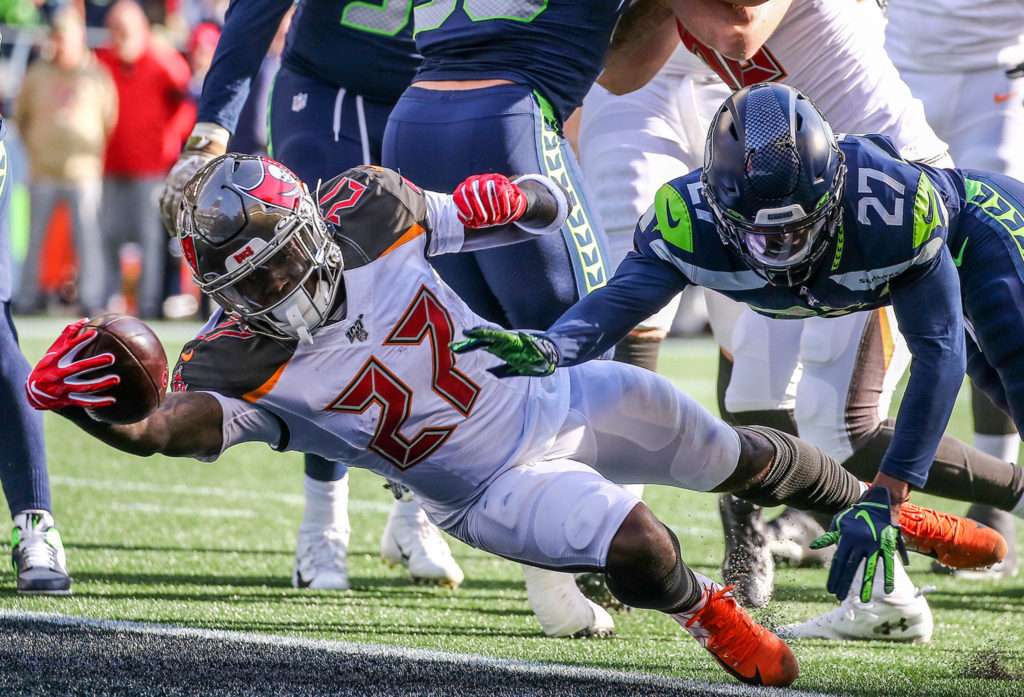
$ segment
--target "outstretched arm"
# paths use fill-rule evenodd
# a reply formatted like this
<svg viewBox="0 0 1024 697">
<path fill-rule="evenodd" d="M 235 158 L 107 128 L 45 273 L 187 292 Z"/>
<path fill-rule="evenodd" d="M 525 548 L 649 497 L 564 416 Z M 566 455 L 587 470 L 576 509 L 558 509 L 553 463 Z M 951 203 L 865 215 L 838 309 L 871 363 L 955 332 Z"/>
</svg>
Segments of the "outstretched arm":
<svg viewBox="0 0 1024 697">
<path fill-rule="evenodd" d="M 121 381 L 113 353 L 88 356 L 85 350 L 97 337 L 96 329 L 82 331 L 87 321 L 82 319 L 67 326 L 29 375 L 25 388 L 28 401 L 35 409 L 55 411 L 106 443 L 129 453 L 146 456 L 158 453 L 207 459 L 216 457 L 223 448 L 222 427 L 224 420 L 223 410 L 217 398 L 207 393 L 179 393 L 168 395 L 157 409 L 148 414 L 140 412 L 135 423 L 120 425 L 101 423 L 90 416 L 86 408 L 99 412 L 115 404 L 117 399 L 108 391 Z"/>
<path fill-rule="evenodd" d="M 144 419 L 132 424 L 117 425 L 96 421 L 87 414 L 84 408 L 73 406 L 62 409 L 58 412 L 98 439 L 117 449 L 139 456 L 149 456 L 158 453 L 171 456 L 212 459 L 222 451 L 222 409 L 217 399 L 210 394 L 199 392 L 169 393 L 159 408 Z"/>
</svg>

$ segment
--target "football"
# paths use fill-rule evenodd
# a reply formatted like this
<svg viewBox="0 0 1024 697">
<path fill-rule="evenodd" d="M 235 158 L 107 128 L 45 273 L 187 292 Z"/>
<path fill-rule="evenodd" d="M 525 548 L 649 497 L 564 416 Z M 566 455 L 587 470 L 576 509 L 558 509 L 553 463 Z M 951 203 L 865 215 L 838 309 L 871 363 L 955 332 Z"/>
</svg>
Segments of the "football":
<svg viewBox="0 0 1024 697">
<path fill-rule="evenodd" d="M 168 364 L 162 344 L 150 328 L 141 320 L 125 314 L 108 314 L 91 320 L 81 328 L 83 332 L 92 329 L 97 331 L 97 337 L 81 351 L 79 359 L 111 352 L 116 362 L 110 369 L 120 375 L 120 383 L 95 394 L 103 396 L 113 396 L 117 401 L 113 405 L 86 409 L 87 413 L 95 420 L 115 424 L 134 423 L 144 418 L 160 405 L 165 394 L 168 382 Z M 102 369 L 95 374 L 103 375 Z"/>
</svg>

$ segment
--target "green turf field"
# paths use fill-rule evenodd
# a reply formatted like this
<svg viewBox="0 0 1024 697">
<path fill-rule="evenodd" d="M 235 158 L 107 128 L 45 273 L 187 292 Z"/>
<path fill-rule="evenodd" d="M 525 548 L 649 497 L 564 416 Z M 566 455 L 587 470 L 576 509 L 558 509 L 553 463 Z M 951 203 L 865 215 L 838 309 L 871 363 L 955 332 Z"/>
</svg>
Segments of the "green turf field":
<svg viewBox="0 0 1024 697">
<path fill-rule="evenodd" d="M 413 586 L 402 571 L 383 566 L 378 557 L 380 535 L 391 499 L 376 476 L 358 470 L 352 475 L 350 574 L 354 589 L 346 593 L 294 590 L 290 586 L 294 536 L 302 512 L 301 457 L 250 444 L 233 449 L 213 465 L 162 458 L 139 459 L 112 450 L 54 415 L 46 416 L 55 515 L 63 533 L 75 586 L 72 598 L 28 598 L 16 596 L 9 568 L 2 580 L 0 607 L 274 634 L 330 638 L 648 672 L 730 683 L 731 679 L 668 616 L 642 611 L 616 615 L 617 633 L 610 639 L 560 640 L 544 638 L 527 605 L 519 567 L 451 540 L 455 555 L 467 574 L 458 592 Z M 1007 582 L 966 582 L 928 573 L 929 560 L 916 556 L 910 570 L 916 584 L 937 586 L 929 598 L 937 622 L 932 643 L 918 646 L 793 642 L 803 673 L 795 687 L 806 690 L 853 695 L 1024 695 L 1024 575 Z M 645 498 L 660 517 L 678 533 L 686 561 L 702 572 L 715 577 L 723 549 L 714 496 L 650 487 Z M 754 616 L 769 625 L 806 619 L 834 606 L 824 590 L 825 571 L 780 569 L 773 605 Z M 680 387 L 713 408 L 715 353 L 711 340 L 672 341 L 662 354 L 662 368 Z M 57 334 L 62 322 L 22 319 L 18 323 L 26 353 L 34 361 Z M 196 325 L 156 324 L 172 356 Z M 964 402 L 955 412 L 952 431 L 963 438 L 970 433 Z M 967 504 L 947 503 L 943 508 L 963 513 Z M 916 495 L 915 502 L 933 505 L 935 500 Z"/>
</svg>

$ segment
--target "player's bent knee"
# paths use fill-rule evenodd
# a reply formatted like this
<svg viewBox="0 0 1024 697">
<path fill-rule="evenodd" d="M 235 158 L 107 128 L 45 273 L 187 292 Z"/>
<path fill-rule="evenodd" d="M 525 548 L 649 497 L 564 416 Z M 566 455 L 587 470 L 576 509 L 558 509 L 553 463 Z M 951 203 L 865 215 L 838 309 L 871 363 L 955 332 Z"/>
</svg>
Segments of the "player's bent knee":
<svg viewBox="0 0 1024 697">
<path fill-rule="evenodd" d="M 699 599 L 700 587 L 691 570 L 683 563 L 677 538 L 669 529 L 659 522 L 645 505 L 638 504 L 624 522 L 609 551 L 609 560 L 606 570 L 608 588 L 618 600 L 631 607 L 673 612 L 690 607 Z"/>
</svg>

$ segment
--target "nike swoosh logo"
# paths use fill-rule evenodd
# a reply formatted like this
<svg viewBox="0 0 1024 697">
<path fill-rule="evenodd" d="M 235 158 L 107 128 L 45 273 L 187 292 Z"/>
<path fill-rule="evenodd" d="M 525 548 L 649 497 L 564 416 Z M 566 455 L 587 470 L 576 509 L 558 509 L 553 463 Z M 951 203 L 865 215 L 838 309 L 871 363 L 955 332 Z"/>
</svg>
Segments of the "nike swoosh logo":
<svg viewBox="0 0 1024 697">
<path fill-rule="evenodd" d="M 965 238 L 965 239 L 958 254 L 954 259 L 954 264 L 958 269 L 961 265 L 963 255 L 967 242 L 969 238 Z"/>
<path fill-rule="evenodd" d="M 922 222 L 926 225 L 931 225 L 934 221 L 934 200 L 933 196 L 928 196 L 928 208 L 925 214 L 922 218 Z"/>
<path fill-rule="evenodd" d="M 863 517 L 870 529 L 874 540 L 877 541 L 878 539 L 877 533 L 875 527 L 871 518 L 869 514 L 865 511 L 861 510 L 855 515 L 855 519 L 859 519 Z"/>
<path fill-rule="evenodd" d="M 311 585 L 312 579 L 306 580 L 303 578 L 301 573 L 297 571 L 296 574 L 296 584 L 298 588 L 307 588 Z"/>
<path fill-rule="evenodd" d="M 194 349 L 187 352 L 181 352 L 181 360 L 188 363 L 192 358 L 194 353 Z"/>
<path fill-rule="evenodd" d="M 670 229 L 673 229 L 678 226 L 680 221 L 672 216 L 671 211 L 671 207 L 670 203 L 667 199 L 665 205 L 666 220 Z"/>
<path fill-rule="evenodd" d="M 994 93 L 994 101 L 997 103 L 1002 103 L 1010 99 L 1018 94 L 1017 92 L 1012 92 L 1004 94 Z"/>
</svg>

